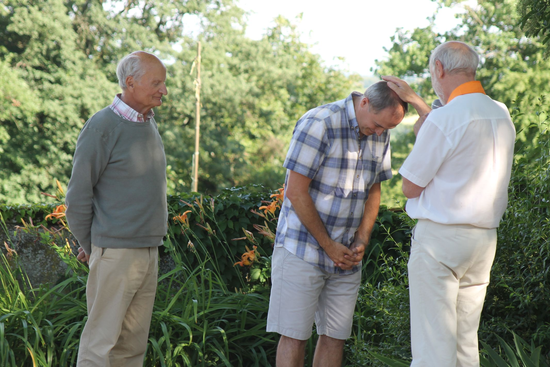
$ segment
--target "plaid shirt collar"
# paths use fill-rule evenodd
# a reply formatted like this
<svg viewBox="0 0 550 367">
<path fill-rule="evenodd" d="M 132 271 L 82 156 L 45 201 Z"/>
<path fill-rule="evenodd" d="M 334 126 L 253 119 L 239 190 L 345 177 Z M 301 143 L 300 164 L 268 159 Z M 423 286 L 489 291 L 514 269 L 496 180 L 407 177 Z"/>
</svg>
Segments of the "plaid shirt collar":
<svg viewBox="0 0 550 367">
<path fill-rule="evenodd" d="M 119 116 L 127 120 L 134 122 L 138 122 L 142 123 L 154 117 L 154 113 L 151 109 L 145 120 L 143 113 L 142 115 L 129 106 L 120 98 L 121 94 L 117 94 L 114 99 L 112 104 L 108 107 Z"/>
<path fill-rule="evenodd" d="M 361 135 L 356 117 L 355 111 L 355 107 L 353 102 L 353 98 L 356 97 L 363 97 L 363 94 L 356 91 L 354 91 L 346 98 L 345 102 L 347 115 L 348 115 L 348 119 L 350 126 L 350 128 L 356 132 L 358 139 L 365 137 Z"/>
</svg>

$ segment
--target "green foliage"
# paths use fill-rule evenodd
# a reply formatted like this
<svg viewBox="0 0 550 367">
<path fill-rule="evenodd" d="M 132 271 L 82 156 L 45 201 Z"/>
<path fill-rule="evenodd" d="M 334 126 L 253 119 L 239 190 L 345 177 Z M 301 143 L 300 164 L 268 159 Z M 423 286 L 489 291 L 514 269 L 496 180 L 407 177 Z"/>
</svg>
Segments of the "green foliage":
<svg viewBox="0 0 550 367">
<path fill-rule="evenodd" d="M 301 41 L 295 25 L 280 17 L 262 40 L 250 40 L 244 36 L 243 12 L 231 0 L 153 1 L 128 2 L 120 0 L 105 2 L 77 0 L 5 0 L 0 6 L 0 173 L 0 201 L 10 203 L 30 203 L 39 201 L 40 192 L 53 191 L 56 178 L 66 183 L 70 177 L 72 156 L 79 131 L 89 117 L 111 102 L 118 90 L 115 72 L 116 63 L 129 52 L 140 49 L 153 52 L 166 62 L 168 73 L 167 85 L 169 93 L 156 116 L 167 154 L 170 193 L 190 191 L 192 155 L 194 151 L 195 109 L 194 72 L 190 74 L 196 57 L 197 41 L 202 42 L 201 87 L 201 137 L 199 173 L 199 190 L 205 194 L 217 194 L 222 188 L 259 182 L 272 189 L 285 178 L 282 163 L 294 124 L 305 111 L 318 105 L 343 98 L 361 84 L 358 76 L 347 76 L 341 71 L 323 66 L 319 58 Z M 198 29 L 189 29 L 194 21 Z"/>
<path fill-rule="evenodd" d="M 530 117 L 534 127 L 538 132 L 536 139 L 539 143 L 530 147 L 520 146 L 516 153 L 509 193 L 509 205 L 499 229 L 497 256 L 492 272 L 492 283 L 488 290 L 484 313 L 487 317 L 484 322 L 486 330 L 501 335 L 509 328 L 525 339 L 532 338 L 537 344 L 550 345 L 550 317 L 547 312 L 550 299 L 550 282 L 548 271 L 550 223 L 548 219 L 550 214 L 550 136 L 548 120 L 548 107 L 543 97 L 533 106 L 539 111 Z M 491 338 L 492 333 L 488 333 L 485 339 Z M 523 113 L 517 108 L 514 113 Z"/>
<path fill-rule="evenodd" d="M 20 1 L 6 0 L 0 6 L 0 52 L 2 75 L 0 80 L 3 97 L 0 103 L 3 111 L 0 115 L 0 146 L 3 154 L 0 163 L 0 201 L 10 203 L 26 203 L 39 201 L 40 192 L 51 191 L 55 186 L 55 178 L 68 178 L 70 174 L 72 153 L 78 132 L 86 119 L 94 112 L 103 107 L 116 91 L 114 84 L 108 81 L 103 73 L 99 72 L 95 64 L 77 49 L 76 37 L 72 29 L 71 19 L 62 0 L 38 1 Z"/>
<path fill-rule="evenodd" d="M 269 198 L 269 194 L 262 185 L 251 185 L 250 186 L 223 190 L 220 194 L 214 197 L 191 196 L 169 197 L 170 218 L 169 237 L 174 243 L 175 256 L 188 266 L 192 268 L 203 266 L 214 271 L 220 276 L 223 286 L 230 290 L 245 289 L 255 284 L 261 283 L 265 284 L 267 280 L 265 271 L 270 272 L 269 260 L 264 257 L 270 257 L 272 252 L 272 241 L 263 236 L 255 238 L 252 231 L 256 232 L 253 226 L 261 226 L 269 218 L 257 211 Z M 254 238 L 263 267 L 240 267 L 235 265 L 241 258 L 241 254 L 245 253 L 247 243 Z M 188 223 L 183 223 L 175 218 L 187 211 L 192 211 L 186 214 Z M 243 229 L 249 232 L 243 237 Z M 171 251 L 169 246 L 165 251 Z"/>
<path fill-rule="evenodd" d="M 252 293 L 248 294 L 227 291 L 227 286 L 218 272 L 209 270 L 205 263 L 193 268 L 177 260 L 175 269 L 160 277 L 150 333 L 148 353 L 145 362 L 145 366 L 270 366 L 273 359 L 276 344 L 275 335 L 265 333 L 267 315 L 268 293 Z"/>
<path fill-rule="evenodd" d="M 72 274 L 59 283 L 51 287 L 43 286 L 33 289 L 19 266 L 17 256 L 11 253 L 6 257 L 2 252 L 0 268 L 0 365 L 10 367 L 27 365 L 46 366 L 70 366 L 75 364 L 79 336 L 85 320 L 86 308 L 85 296 L 86 268 L 77 261 L 70 251 L 54 246 L 61 258 L 72 266 Z"/>
<path fill-rule="evenodd" d="M 390 136 L 391 140 L 391 160 L 393 176 L 390 180 L 384 181 L 381 184 L 382 191 L 381 194 L 381 204 L 391 208 L 404 208 L 406 202 L 406 198 L 402 192 L 401 177 L 398 173 L 399 169 L 412 149 L 415 140 L 415 136 L 413 130 L 413 125 L 418 117 L 416 114 L 406 117 L 396 128 L 391 130 Z"/>
<path fill-rule="evenodd" d="M 548 363 L 546 362 L 541 354 L 542 346 L 535 347 L 534 343 L 529 344 L 526 342 L 516 334 L 512 332 L 514 344 L 513 348 L 502 338 L 497 336 L 500 345 L 497 351 L 489 346 L 487 343 L 481 342 L 484 348 L 480 361 L 482 367 L 497 367 L 520 366 L 520 362 L 522 366 L 535 367 L 548 367 Z"/>
<path fill-rule="evenodd" d="M 404 212 L 396 212 L 381 208 L 377 221 L 373 229 L 372 237 L 363 262 L 362 285 L 360 289 L 355 312 L 352 336 L 346 343 L 346 366 L 386 366 L 387 361 L 382 357 L 377 357 L 378 353 L 396 359 L 407 359 L 410 355 L 410 338 L 407 263 L 409 258 L 411 230 L 412 222 Z M 382 362 L 377 362 L 377 358 Z"/>
<path fill-rule="evenodd" d="M 525 33 L 520 29 L 515 0 L 480 0 L 475 7 L 465 6 L 465 13 L 457 15 L 461 22 L 456 28 L 444 33 L 435 33 L 433 21 L 427 28 L 418 28 L 412 31 L 398 30 L 393 40 L 393 45 L 388 51 L 390 58 L 386 61 L 378 61 L 378 73 L 384 75 L 393 75 L 407 77 L 411 80 L 416 91 L 429 103 L 436 98 L 432 90 L 428 67 L 428 59 L 431 52 L 437 45 L 449 40 L 459 40 L 471 44 L 481 56 L 482 63 L 478 69 L 477 76 L 489 96 L 510 106 L 514 105 L 529 114 L 534 112 L 531 102 L 544 93 L 550 81 L 550 60 L 544 57 L 546 48 L 539 38 L 525 39 Z M 514 121 L 518 130 L 519 144 L 532 144 L 536 131 L 525 116 L 516 115 Z M 438 0 L 441 6 L 449 6 L 454 2 Z"/>
<path fill-rule="evenodd" d="M 544 0 L 520 0 L 517 5 L 521 18 L 520 26 L 524 29 L 527 37 L 538 37 L 543 38 L 543 43 L 548 44 L 550 40 L 550 8 L 548 2 Z"/>
<path fill-rule="evenodd" d="M 254 293 L 230 292 L 218 269 L 211 270 L 207 260 L 202 263 L 194 264 L 183 262 L 175 246 L 182 247 L 173 236 L 168 236 L 164 246 L 173 263 L 172 270 L 160 276 L 153 316 L 145 366 L 269 366 L 273 364 L 277 335 L 265 333 L 266 316 L 269 294 L 261 289 Z M 7 256 L 0 254 L 3 262 L 0 267 L 0 365 L 8 367 L 32 365 L 41 366 L 75 366 L 80 335 L 86 319 L 85 287 L 88 268 L 79 262 L 69 249 L 56 246 L 52 241 L 53 237 L 44 237 L 38 239 L 50 244 L 69 267 L 64 279 L 52 287 L 45 285 L 32 290 L 22 271 L 16 254 L 10 252 Z M 224 273 L 239 273 L 240 269 L 228 267 Z M 244 192 L 239 192 L 240 198 L 248 198 Z"/>
<path fill-rule="evenodd" d="M 37 225 L 43 224 L 47 225 L 45 217 L 52 212 L 56 205 L 56 202 L 51 204 L 37 204 L 31 205 L 27 204 L 15 205 L 0 204 L 0 214 L 7 223 L 12 224 L 21 224 L 22 220 Z M 58 206 L 61 203 L 57 203 Z"/>
<path fill-rule="evenodd" d="M 323 67 L 318 56 L 311 53 L 308 46 L 301 42 L 295 26 L 283 18 L 278 18 L 275 24 L 261 40 L 255 41 L 244 37 L 243 29 L 229 28 L 222 30 L 215 24 L 205 29 L 204 36 L 198 38 L 202 42 L 201 103 L 200 191 L 211 195 L 221 188 L 257 183 L 275 190 L 276 184 L 284 180 L 285 171 L 282 165 L 295 123 L 308 109 L 343 98 L 355 88 L 360 88 L 358 76 L 346 77 L 338 70 Z M 183 191 L 189 189 L 189 174 L 191 157 L 194 151 L 194 144 L 182 144 L 183 141 L 191 142 L 194 136 L 194 122 L 193 75 L 188 75 L 196 55 L 196 42 L 187 39 L 182 52 L 175 57 L 184 62 L 170 66 L 174 77 L 168 81 L 171 93 L 162 113 L 161 131 L 167 147 L 168 162 L 178 180 L 177 191 Z"/>
<path fill-rule="evenodd" d="M 183 219 L 177 224 L 171 219 L 170 233 L 163 248 L 164 258 L 168 255 L 173 264 L 172 270 L 160 276 L 145 366 L 185 366 L 271 366 L 274 362 L 277 339 L 276 334 L 264 332 L 269 299 L 269 276 L 271 241 L 269 237 L 251 237 L 261 229 L 274 231 L 276 215 L 257 210 L 272 201 L 262 186 L 228 189 L 215 197 L 186 196 L 169 198 L 172 214 Z M 3 366 L 31 365 L 33 358 L 38 366 L 74 366 L 78 341 L 86 315 L 84 295 L 87 268 L 78 262 L 69 249 L 55 246 L 56 252 L 70 266 L 65 278 L 52 287 L 30 289 L 15 257 L 0 266 L 0 313 L 0 341 L 0 348 Z M 407 264 L 412 223 L 405 213 L 381 208 L 363 264 L 363 280 L 355 312 L 352 336 L 346 343 L 346 366 L 403 366 L 410 358 Z M 533 316 L 541 317 L 548 302 L 544 289 L 535 288 L 535 280 L 543 281 L 547 269 L 537 263 L 536 246 L 517 251 L 517 244 L 507 231 L 517 231 L 508 226 L 518 218 L 507 215 L 502 225 L 500 237 L 509 236 L 516 253 L 523 253 L 526 258 L 513 258 L 509 251 L 498 252 L 489 293 L 511 290 L 504 299 L 488 295 L 480 329 L 483 366 L 494 366 L 501 360 L 512 359 L 509 345 L 515 345 L 517 360 L 537 362 L 541 367 L 548 358 L 547 351 L 534 345 L 546 345 L 547 323 L 537 323 Z M 232 265 L 246 249 L 247 242 L 262 248 L 258 263 L 242 267 Z M 503 265 L 521 271 L 532 265 L 533 281 L 520 274 L 513 279 L 506 278 L 516 270 L 502 270 Z M 315 342 L 314 337 L 307 344 L 307 360 L 311 363 Z M 523 203 L 518 203 L 519 209 L 531 204 L 534 197 L 523 192 Z M 264 275 L 264 282 L 254 278 L 254 268 Z M 240 218 L 248 218 L 243 239 Z M 532 289 L 531 296 L 514 298 L 517 294 Z M 534 172 L 533 166 L 523 167 L 525 177 Z M 518 162 L 534 153 L 517 154 Z M 520 340 L 520 334 L 532 341 L 530 346 Z M 517 337 L 508 333 L 507 324 L 518 333 Z M 42 241 L 53 241 L 53 236 L 43 236 Z M 539 162 L 539 171 L 549 165 Z M 181 215 L 188 210 L 187 223 Z M 239 241 L 231 241 L 232 236 L 239 236 Z M 254 220 L 265 227 L 253 226 Z M 521 289 L 520 281 L 525 282 L 525 289 Z M 535 290 L 543 295 L 535 298 Z M 524 303 L 515 304 L 517 298 Z"/>
</svg>

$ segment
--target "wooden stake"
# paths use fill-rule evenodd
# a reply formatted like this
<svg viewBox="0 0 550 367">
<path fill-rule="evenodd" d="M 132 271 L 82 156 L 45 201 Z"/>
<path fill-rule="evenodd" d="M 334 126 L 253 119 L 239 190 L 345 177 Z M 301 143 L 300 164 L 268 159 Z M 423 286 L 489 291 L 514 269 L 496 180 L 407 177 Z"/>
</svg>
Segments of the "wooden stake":
<svg viewBox="0 0 550 367">
<path fill-rule="evenodd" d="M 196 112 L 195 119 L 196 123 L 195 130 L 195 151 L 193 155 L 193 173 L 192 192 L 198 192 L 198 178 L 199 156 L 200 125 L 200 108 L 201 110 L 200 101 L 201 77 L 200 78 L 201 64 L 201 44 L 202 43 L 198 42 L 197 57 L 196 63 L 197 71 L 197 77 L 195 81 Z"/>
</svg>

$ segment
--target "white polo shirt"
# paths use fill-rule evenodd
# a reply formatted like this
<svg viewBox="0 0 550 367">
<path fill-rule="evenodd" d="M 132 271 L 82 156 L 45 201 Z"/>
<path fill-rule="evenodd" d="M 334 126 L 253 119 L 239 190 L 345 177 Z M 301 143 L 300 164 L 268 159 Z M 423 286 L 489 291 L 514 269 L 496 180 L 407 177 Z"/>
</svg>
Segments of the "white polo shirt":
<svg viewBox="0 0 550 367">
<path fill-rule="evenodd" d="M 484 228 L 496 228 L 507 206 L 508 197 L 507 193 L 511 172 L 515 139 L 515 129 L 506 106 L 486 96 L 479 83 L 480 93 L 460 94 L 452 99 L 448 104 L 431 112 L 421 128 L 412 151 L 399 171 L 401 175 L 416 185 L 425 188 L 419 197 L 407 200 L 406 211 L 411 218 L 426 219 L 443 224 L 467 224 Z"/>
</svg>

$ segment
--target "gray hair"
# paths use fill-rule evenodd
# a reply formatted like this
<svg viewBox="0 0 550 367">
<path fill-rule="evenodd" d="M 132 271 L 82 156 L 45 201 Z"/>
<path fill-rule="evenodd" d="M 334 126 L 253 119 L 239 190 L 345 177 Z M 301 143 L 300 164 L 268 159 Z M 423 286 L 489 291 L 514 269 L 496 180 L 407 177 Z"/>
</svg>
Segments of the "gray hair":
<svg viewBox="0 0 550 367">
<path fill-rule="evenodd" d="M 430 71 L 434 70 L 436 61 L 439 60 L 443 66 L 444 70 L 450 74 L 463 73 L 467 73 L 475 75 L 479 62 L 479 56 L 475 50 L 468 44 L 458 41 L 449 41 L 438 46 L 432 51 L 429 62 Z"/>
<path fill-rule="evenodd" d="M 403 109 L 404 114 L 408 111 L 408 104 L 400 99 L 398 95 L 389 87 L 386 81 L 380 81 L 368 87 L 363 96 L 369 99 L 369 104 L 374 110 L 377 113 L 385 109 L 390 107 L 395 109 L 400 105 Z"/>
<path fill-rule="evenodd" d="M 141 67 L 141 60 L 139 55 L 135 52 L 126 56 L 118 63 L 116 72 L 119 86 L 124 90 L 127 88 L 126 81 L 127 77 L 132 76 L 138 81 L 143 75 L 145 71 Z"/>
</svg>

